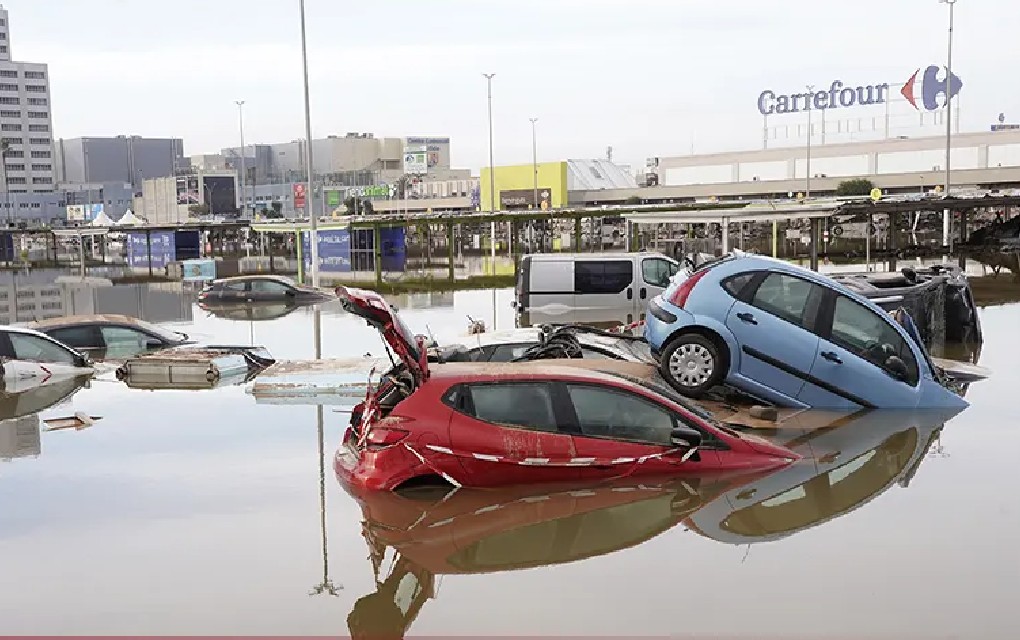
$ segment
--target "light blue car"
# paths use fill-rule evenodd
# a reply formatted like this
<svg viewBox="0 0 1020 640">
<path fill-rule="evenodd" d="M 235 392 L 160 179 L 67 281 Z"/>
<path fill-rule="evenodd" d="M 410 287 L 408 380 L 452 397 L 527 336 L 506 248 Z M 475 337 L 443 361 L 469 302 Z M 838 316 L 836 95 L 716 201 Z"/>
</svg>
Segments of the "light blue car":
<svg viewBox="0 0 1020 640">
<path fill-rule="evenodd" d="M 932 363 L 908 315 L 905 327 L 879 306 L 821 274 L 775 259 L 737 252 L 706 264 L 692 273 L 678 275 L 664 292 L 649 302 L 644 336 L 660 363 L 661 375 L 681 393 L 695 398 L 720 384 L 728 385 L 778 406 L 843 410 L 866 408 L 966 408 L 968 402 L 939 383 L 941 374 Z"/>
</svg>

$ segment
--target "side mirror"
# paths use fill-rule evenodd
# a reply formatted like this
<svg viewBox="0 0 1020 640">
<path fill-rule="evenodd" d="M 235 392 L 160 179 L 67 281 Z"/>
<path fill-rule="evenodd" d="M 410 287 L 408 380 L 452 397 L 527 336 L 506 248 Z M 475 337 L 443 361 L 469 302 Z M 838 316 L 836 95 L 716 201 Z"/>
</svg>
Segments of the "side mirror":
<svg viewBox="0 0 1020 640">
<path fill-rule="evenodd" d="M 293 297 L 297 296 L 295 291 L 291 289 L 287 289 L 285 292 L 285 296 L 289 297 Z"/>
<path fill-rule="evenodd" d="M 694 448 L 700 447 L 702 442 L 702 437 L 701 433 L 689 427 L 683 426 L 677 426 L 671 432 L 671 443 L 675 446 Z"/>
<path fill-rule="evenodd" d="M 908 379 L 908 369 L 904 361 L 899 357 L 895 355 L 890 355 L 885 362 L 885 369 L 894 377 L 902 381 Z"/>
</svg>

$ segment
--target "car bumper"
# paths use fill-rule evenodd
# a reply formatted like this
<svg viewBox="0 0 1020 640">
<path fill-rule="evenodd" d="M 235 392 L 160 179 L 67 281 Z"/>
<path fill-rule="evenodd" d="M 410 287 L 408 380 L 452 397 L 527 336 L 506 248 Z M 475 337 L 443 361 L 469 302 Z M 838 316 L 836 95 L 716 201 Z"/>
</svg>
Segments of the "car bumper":
<svg viewBox="0 0 1020 640">
<path fill-rule="evenodd" d="M 643 335 L 653 355 L 658 357 L 670 336 L 678 329 L 692 323 L 694 319 L 692 315 L 667 303 L 657 297 L 649 302 Z"/>
<path fill-rule="evenodd" d="M 410 452 L 400 444 L 378 449 L 356 449 L 352 443 L 346 442 L 338 448 L 334 458 L 334 470 L 338 479 L 353 496 L 368 491 L 392 491 L 410 478 L 431 472 Z"/>
</svg>

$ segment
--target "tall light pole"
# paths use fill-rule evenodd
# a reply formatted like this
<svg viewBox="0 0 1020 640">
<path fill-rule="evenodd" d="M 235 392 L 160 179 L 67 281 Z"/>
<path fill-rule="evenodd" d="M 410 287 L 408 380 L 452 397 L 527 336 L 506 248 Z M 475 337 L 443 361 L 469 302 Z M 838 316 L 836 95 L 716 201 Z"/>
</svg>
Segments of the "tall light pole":
<svg viewBox="0 0 1020 640">
<path fill-rule="evenodd" d="M 952 126 L 951 109 L 952 87 L 952 61 L 954 18 L 954 7 L 956 0 L 939 0 L 940 3 L 948 4 L 949 8 L 947 71 L 945 83 L 946 105 L 946 125 L 945 182 L 944 197 L 948 199 L 950 195 L 951 175 L 951 146 Z M 950 209 L 946 208 L 943 213 L 943 245 L 951 251 L 952 247 L 951 229 L 952 213 Z"/>
<path fill-rule="evenodd" d="M 537 155 L 537 142 L 536 123 L 539 118 L 532 117 L 530 120 L 532 129 L 533 155 L 533 166 L 534 188 L 534 206 L 539 208 L 539 187 L 538 178 Z"/>
<path fill-rule="evenodd" d="M 490 174 L 490 214 L 494 215 L 496 208 L 494 170 L 493 141 L 492 100 L 492 79 L 496 73 L 482 73 L 487 81 L 488 113 L 489 164 Z M 496 242 L 495 221 L 493 218 L 490 228 L 490 245 L 493 273 L 495 275 Z"/>
<path fill-rule="evenodd" d="M 244 100 L 239 100 L 234 102 L 238 106 L 239 112 L 240 146 L 240 165 L 241 187 L 241 194 L 240 201 L 242 218 L 246 209 L 245 193 L 246 189 L 245 149 L 243 121 L 243 112 Z M 254 204 L 254 192 L 253 194 L 253 206 Z"/>
<path fill-rule="evenodd" d="M 809 93 L 807 103 L 807 111 L 808 115 L 807 132 L 806 161 L 806 178 L 805 199 L 810 199 L 811 179 L 811 154 L 812 132 L 812 120 L 811 116 L 814 93 L 814 85 L 807 85 L 807 89 Z"/>
<path fill-rule="evenodd" d="M 314 211 L 313 194 L 312 190 L 313 186 L 312 141 L 310 115 L 310 103 L 305 20 L 305 0 L 299 0 L 301 33 L 301 43 L 304 91 L 305 129 L 306 135 L 305 152 L 306 176 L 307 180 L 306 193 L 306 210 L 309 215 L 310 226 L 309 237 L 312 278 L 312 287 L 319 287 L 318 243 L 317 230 L 317 217 Z"/>
</svg>

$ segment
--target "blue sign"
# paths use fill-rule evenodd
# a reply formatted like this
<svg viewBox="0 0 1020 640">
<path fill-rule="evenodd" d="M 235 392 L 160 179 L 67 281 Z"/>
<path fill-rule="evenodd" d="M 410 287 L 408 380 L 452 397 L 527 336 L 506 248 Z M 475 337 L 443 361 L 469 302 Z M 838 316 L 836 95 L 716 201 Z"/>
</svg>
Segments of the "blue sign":
<svg viewBox="0 0 1020 640">
<path fill-rule="evenodd" d="M 193 259 L 182 262 L 183 270 L 183 280 L 188 282 L 199 281 L 215 280 L 216 276 L 216 262 L 212 259 Z"/>
<path fill-rule="evenodd" d="M 86 221 L 92 221 L 97 219 L 104 211 L 104 204 L 92 204 L 89 209 L 86 210 Z"/>
<path fill-rule="evenodd" d="M 406 267 L 406 254 L 405 227 L 384 227 L 380 229 L 381 253 L 381 267 L 383 271 L 394 272 L 404 271 Z"/>
<path fill-rule="evenodd" d="M 151 240 L 151 264 L 149 260 L 150 248 L 147 242 L 147 233 L 128 233 L 128 265 L 133 268 L 163 268 L 176 260 L 176 250 L 173 231 L 153 231 L 149 236 Z"/>
<path fill-rule="evenodd" d="M 890 84 L 886 83 L 872 85 L 848 86 L 836 79 L 824 90 L 783 95 L 767 89 L 760 93 L 757 103 L 759 112 L 764 116 L 793 113 L 810 110 L 823 110 L 884 104 L 889 101 Z M 919 68 L 899 91 L 912 106 L 931 111 L 945 106 L 947 87 L 950 98 L 955 97 L 962 87 L 962 81 L 954 73 L 948 81 L 945 68 L 933 65 L 926 68 L 922 76 Z M 937 99 L 940 95 L 943 99 L 941 106 Z"/>
<path fill-rule="evenodd" d="M 317 232 L 318 240 L 318 268 L 320 272 L 351 272 L 351 241 L 350 232 L 345 229 L 336 229 L 334 230 L 321 230 Z M 311 255 L 310 232 L 304 231 L 302 235 L 302 255 L 305 273 L 310 272 L 312 266 Z"/>
</svg>

